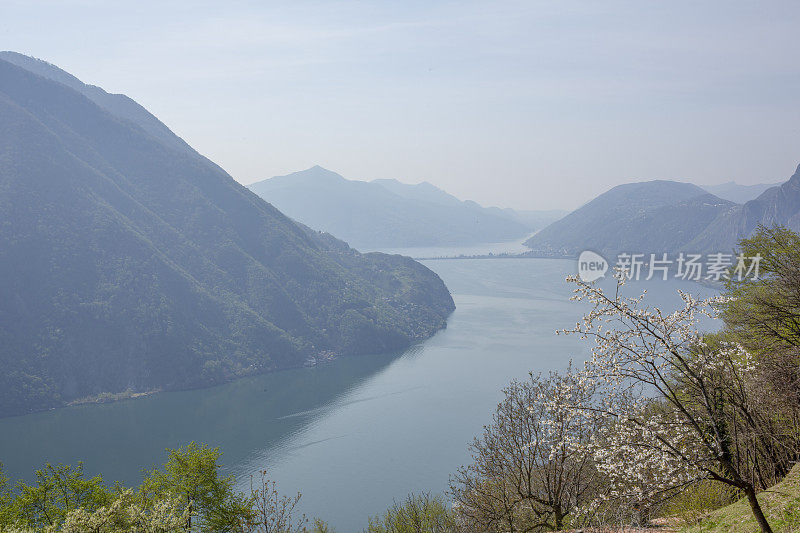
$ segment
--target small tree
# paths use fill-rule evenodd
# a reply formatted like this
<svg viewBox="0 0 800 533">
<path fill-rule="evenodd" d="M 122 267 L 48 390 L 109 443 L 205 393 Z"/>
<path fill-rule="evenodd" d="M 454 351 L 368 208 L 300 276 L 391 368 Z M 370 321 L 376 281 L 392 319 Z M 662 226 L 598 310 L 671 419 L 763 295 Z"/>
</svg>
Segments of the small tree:
<svg viewBox="0 0 800 533">
<path fill-rule="evenodd" d="M 800 235 L 782 227 L 767 228 L 761 225 L 753 237 L 740 241 L 741 255 L 746 258 L 759 257 L 759 278 L 732 276 L 726 283 L 726 299 L 721 303 L 722 315 L 729 329 L 737 335 L 737 340 L 745 345 L 749 350 L 758 352 L 766 350 L 770 352 L 787 347 L 800 347 Z"/>
<path fill-rule="evenodd" d="M 2 531 L 4 527 L 10 525 L 12 518 L 12 511 L 11 506 L 13 501 L 13 497 L 10 486 L 8 477 L 4 474 L 2 462 L 0 464 L 0 531 Z"/>
<path fill-rule="evenodd" d="M 772 228 L 760 227 L 751 238 L 742 240 L 740 244 L 743 257 L 760 257 L 758 279 L 733 277 L 726 283 L 725 300 L 720 306 L 726 326 L 726 336 L 743 345 L 758 358 L 759 381 L 764 391 L 758 396 L 766 411 L 773 412 L 773 417 L 781 420 L 783 429 L 792 432 L 796 440 L 800 440 L 800 235 L 780 226 Z"/>
<path fill-rule="evenodd" d="M 484 428 L 483 435 L 471 444 L 473 463 L 465 468 L 461 468 L 451 481 L 451 491 L 456 503 L 457 512 L 468 525 L 480 531 L 530 531 L 562 529 L 576 510 L 594 498 L 597 478 L 590 452 L 586 445 L 597 428 L 597 420 L 575 414 L 569 407 L 587 404 L 593 395 L 593 386 L 570 368 L 564 375 L 552 373 L 546 378 L 534 375 L 526 382 L 514 382 L 504 390 L 505 397 L 498 406 L 491 424 Z"/>
<path fill-rule="evenodd" d="M 241 527 L 241 523 L 247 520 L 252 511 L 248 498 L 233 490 L 234 477 L 220 475 L 218 461 L 221 455 L 219 448 L 212 448 L 192 442 L 185 447 L 168 450 L 168 460 L 163 467 L 147 472 L 140 490 L 140 495 L 145 505 L 166 499 L 181 502 L 189 511 L 186 525 L 186 529 L 191 531 L 195 526 L 216 531 L 231 531 Z"/>
<path fill-rule="evenodd" d="M 279 493 L 275 481 L 269 481 L 266 476 L 266 471 L 260 471 L 260 482 L 255 486 L 251 488 L 251 496 L 250 501 L 254 512 L 245 524 L 244 531 L 251 532 L 276 533 L 302 533 L 307 531 L 308 518 L 304 515 L 295 516 L 295 510 L 301 498 L 300 492 L 293 497 L 284 496 Z M 314 527 L 319 528 L 327 527 L 323 522 L 316 520 Z"/>
<path fill-rule="evenodd" d="M 113 493 L 104 485 L 101 475 L 85 479 L 83 465 L 79 462 L 77 467 L 62 464 L 52 465 L 48 463 L 44 468 L 36 471 L 36 484 L 30 484 L 19 482 L 16 488 L 16 495 L 10 507 L 11 521 L 26 527 L 41 529 L 58 526 L 63 523 L 68 513 L 77 509 L 93 511 L 113 501 Z"/>
<path fill-rule="evenodd" d="M 455 533 L 458 529 L 454 515 L 448 508 L 446 502 L 440 497 L 433 497 L 428 494 L 421 494 L 417 495 L 411 494 L 401 505 L 396 503 L 381 516 L 370 518 L 366 533 Z"/>
<path fill-rule="evenodd" d="M 696 329 L 699 316 L 713 316 L 713 305 L 721 303 L 719 299 L 699 300 L 681 292 L 684 306 L 670 315 L 643 305 L 643 295 L 637 298 L 623 298 L 624 273 L 617 272 L 617 290 L 611 297 L 597 286 L 574 277 L 568 280 L 576 285 L 574 299 L 587 301 L 592 307 L 581 322 L 567 332 L 595 338 L 592 358 L 587 367 L 587 377 L 596 382 L 601 392 L 590 412 L 600 413 L 611 422 L 601 437 L 597 456 L 599 467 L 608 473 L 616 473 L 616 479 L 621 485 L 646 475 L 657 482 L 648 489 L 647 498 L 685 485 L 700 479 L 709 479 L 735 487 L 743 492 L 762 531 L 772 531 L 755 496 L 764 478 L 760 475 L 767 467 L 787 470 L 792 449 L 787 449 L 781 432 L 769 415 L 758 409 L 757 386 L 750 378 L 759 362 L 738 344 L 708 345 Z M 587 411 L 578 405 L 576 411 Z"/>
</svg>

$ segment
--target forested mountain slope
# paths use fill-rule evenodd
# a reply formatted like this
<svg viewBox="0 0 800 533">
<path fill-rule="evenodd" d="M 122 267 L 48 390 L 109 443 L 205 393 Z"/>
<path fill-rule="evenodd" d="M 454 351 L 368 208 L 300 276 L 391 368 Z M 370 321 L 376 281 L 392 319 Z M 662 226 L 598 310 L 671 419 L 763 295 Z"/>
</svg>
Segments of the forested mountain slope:
<svg viewBox="0 0 800 533">
<path fill-rule="evenodd" d="M 691 184 L 660 180 L 617 186 L 552 224 L 525 242 L 536 253 L 561 256 L 574 256 L 585 250 L 594 250 L 609 257 L 621 252 L 636 253 L 674 252 L 692 240 L 722 213 L 736 207 L 734 203 L 718 198 Z"/>
<path fill-rule="evenodd" d="M 619 253 L 671 253 L 680 252 L 712 254 L 734 252 L 740 239 L 750 237 L 760 225 L 771 227 L 778 225 L 785 226 L 796 231 L 800 230 L 800 167 L 786 183 L 767 188 L 756 198 L 741 204 L 720 198 L 692 184 L 661 180 L 620 185 L 599 196 L 525 241 L 532 254 L 573 257 L 584 250 L 597 251 L 609 257 Z"/>
<path fill-rule="evenodd" d="M 119 108 L 120 96 L 98 92 L 70 77 L 58 81 L 56 67 L 38 64 L 38 73 L 0 59 L 0 416 L 60 405 L 67 401 L 99 393 L 203 386 L 246 374 L 300 365 L 321 355 L 366 353 L 399 349 L 442 328 L 454 305 L 447 288 L 433 272 L 407 257 L 357 253 L 342 242 L 299 225 L 243 187 L 212 162 L 199 155 L 140 106 Z"/>
</svg>

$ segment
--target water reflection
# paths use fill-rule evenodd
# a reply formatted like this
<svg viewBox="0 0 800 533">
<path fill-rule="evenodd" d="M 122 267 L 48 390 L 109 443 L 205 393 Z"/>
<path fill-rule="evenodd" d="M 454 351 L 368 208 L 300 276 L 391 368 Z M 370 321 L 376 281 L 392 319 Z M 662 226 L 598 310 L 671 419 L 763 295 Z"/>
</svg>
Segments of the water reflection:
<svg viewBox="0 0 800 533">
<path fill-rule="evenodd" d="M 291 440 L 309 421 L 322 416 L 337 404 L 337 400 L 366 379 L 388 367 L 401 353 L 344 358 L 312 368 L 295 369 L 248 378 L 210 389 L 162 393 L 148 397 L 108 404 L 79 406 L 0 420 L 0 459 L 7 474 L 14 479 L 32 479 L 34 469 L 45 461 L 71 463 L 84 462 L 88 473 L 102 473 L 107 480 L 119 480 L 129 484 L 139 483 L 142 469 L 163 462 L 165 448 L 181 446 L 192 440 L 223 448 L 225 463 L 230 465 L 249 461 L 261 450 L 279 449 L 283 441 Z"/>
<path fill-rule="evenodd" d="M 534 372 L 564 369 L 570 359 L 585 360 L 591 345 L 575 336 L 555 336 L 554 331 L 574 325 L 586 307 L 569 300 L 572 287 L 563 280 L 577 268 L 574 261 L 539 259 L 475 259 L 425 261 L 449 286 L 457 306 L 445 330 L 405 353 L 344 358 L 331 364 L 255 377 L 212 389 L 164 394 L 123 403 L 67 409 L 0 421 L 0 461 L 6 462 L 12 474 L 29 476 L 44 460 L 72 462 L 85 458 L 89 472 L 103 471 L 107 478 L 136 483 L 140 467 L 163 461 L 165 447 L 182 445 L 191 440 L 222 446 L 224 462 L 246 490 L 251 474 L 265 468 L 284 493 L 302 492 L 301 511 L 328 520 L 340 531 L 361 531 L 370 515 L 378 513 L 411 491 L 441 492 L 447 488 L 449 475 L 469 459 L 467 445 L 486 423 L 509 381 Z M 647 302 L 669 309 L 681 304 L 676 288 L 707 295 L 715 291 L 685 281 L 631 283 L 629 296 L 648 288 Z"/>
</svg>

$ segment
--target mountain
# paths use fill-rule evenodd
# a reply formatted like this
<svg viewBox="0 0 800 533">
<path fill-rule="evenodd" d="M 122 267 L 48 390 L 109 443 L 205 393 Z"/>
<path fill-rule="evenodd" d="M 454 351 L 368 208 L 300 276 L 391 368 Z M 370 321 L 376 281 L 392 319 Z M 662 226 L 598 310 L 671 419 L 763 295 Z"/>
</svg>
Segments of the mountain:
<svg viewBox="0 0 800 533">
<path fill-rule="evenodd" d="M 780 185 L 780 183 L 747 185 L 740 185 L 733 181 L 716 185 L 701 185 L 700 187 L 712 194 L 723 199 L 742 204 L 754 199 L 770 188 Z"/>
<path fill-rule="evenodd" d="M 697 238 L 709 224 L 722 214 L 737 208 L 734 203 L 717 197 L 692 184 L 661 180 L 618 185 L 531 237 L 526 243 L 534 254 L 557 256 L 575 256 L 585 250 L 593 250 L 610 258 L 620 252 L 639 253 L 673 252 Z"/>
<path fill-rule="evenodd" d="M 794 175 L 785 183 L 767 188 L 756 198 L 740 204 L 716 196 L 692 184 L 669 181 L 653 181 L 620 185 L 601 195 L 533 236 L 525 243 L 534 255 L 572 257 L 584 250 L 593 250 L 611 258 L 619 252 L 638 253 L 732 253 L 740 240 L 753 234 L 759 225 L 772 226 L 781 225 L 800 232 L 800 165 Z M 743 192 L 743 186 L 729 190 Z"/>
<path fill-rule="evenodd" d="M 417 201 L 446 206 L 459 206 L 463 205 L 480 208 L 479 204 L 469 201 L 464 202 L 428 182 L 422 182 L 418 184 L 407 184 L 394 179 L 376 179 L 369 182 L 379 185 L 393 193 L 404 198 Z"/>
<path fill-rule="evenodd" d="M 72 75 L 43 60 L 10 51 L 1 51 L 0 60 L 16 65 L 38 75 L 60 83 L 80 93 L 110 113 L 118 117 L 132 122 L 163 143 L 178 149 L 191 149 L 186 143 L 159 120 L 131 98 L 121 94 L 110 94 L 97 86 L 85 84 Z"/>
<path fill-rule="evenodd" d="M 424 202 L 448 206 L 461 206 L 491 214 L 497 217 L 516 222 L 525 226 L 528 233 L 544 228 L 549 224 L 565 216 L 568 212 L 564 210 L 517 210 L 509 208 L 489 207 L 484 207 L 473 201 L 462 201 L 439 188 L 427 182 L 412 185 L 403 183 L 393 179 L 377 179 L 370 182 L 379 184 L 398 195 L 408 199 L 412 199 Z"/>
<path fill-rule="evenodd" d="M 99 394 L 205 386 L 249 374 L 302 365 L 338 354 L 362 354 L 401 349 L 443 327 L 455 304 L 438 275 L 409 258 L 376 253 L 361 254 L 331 236 L 296 223 L 238 183 L 216 165 L 196 152 L 142 107 L 126 97 L 89 86 L 49 64 L 7 52 L 0 57 L 0 416 L 59 406 L 69 401 Z"/>
<path fill-rule="evenodd" d="M 306 170 L 253 183 L 249 188 L 293 218 L 313 228 L 326 231 L 361 249 L 458 245 L 508 241 L 524 237 L 537 228 L 513 214 L 496 208 L 485 208 L 474 202 L 463 201 L 426 182 L 415 185 L 405 184 L 395 180 L 375 180 L 370 182 L 349 180 L 334 172 L 317 166 Z M 544 219 L 549 222 L 555 218 L 549 214 L 543 214 Z"/>
<path fill-rule="evenodd" d="M 777 225 L 785 226 L 795 231 L 800 231 L 800 165 L 786 183 L 771 187 L 754 199 L 731 209 L 723 213 L 711 223 L 688 245 L 700 249 L 728 251 L 734 248 L 740 239 L 751 236 L 759 225 L 770 227 Z"/>
</svg>

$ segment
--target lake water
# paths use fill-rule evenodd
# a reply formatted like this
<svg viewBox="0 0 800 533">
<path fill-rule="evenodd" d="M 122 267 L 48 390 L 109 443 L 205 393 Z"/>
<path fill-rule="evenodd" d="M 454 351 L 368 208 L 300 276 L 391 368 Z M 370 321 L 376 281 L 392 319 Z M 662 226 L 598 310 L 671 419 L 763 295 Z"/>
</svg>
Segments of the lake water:
<svg viewBox="0 0 800 533">
<path fill-rule="evenodd" d="M 584 308 L 568 299 L 572 291 L 563 279 L 576 268 L 573 261 L 541 259 L 465 259 L 424 261 L 446 281 L 458 307 L 449 319 L 447 329 L 403 353 L 342 358 L 329 364 L 254 377 L 210 389 L 166 393 L 112 404 L 83 406 L 0 420 L 0 458 L 11 477 L 31 479 L 34 470 L 46 461 L 73 463 L 83 460 L 88 473 L 104 472 L 106 479 L 138 483 L 141 469 L 164 461 L 164 448 L 180 446 L 192 440 L 222 447 L 226 471 L 236 474 L 243 487 L 249 486 L 249 475 L 265 468 L 283 493 L 303 492 L 302 511 L 329 521 L 342 533 L 362 530 L 368 518 L 413 491 L 443 492 L 447 487 L 449 475 L 468 460 L 467 445 L 486 423 L 501 395 L 501 390 L 512 378 L 524 379 L 529 371 L 562 370 L 571 358 L 583 361 L 590 347 L 575 337 L 554 336 L 554 330 L 574 325 Z M 705 296 L 711 290 L 685 282 L 647 282 L 648 302 L 670 309 L 678 305 L 677 287 Z M 642 287 L 642 283 L 631 285 L 631 294 Z"/>
<path fill-rule="evenodd" d="M 528 239 L 535 234 L 535 232 L 522 239 L 504 242 L 476 244 L 469 246 L 450 246 L 385 248 L 373 250 L 362 250 L 365 251 L 380 251 L 385 253 L 405 255 L 416 259 L 439 258 L 454 258 L 462 256 L 470 257 L 475 256 L 506 254 L 520 254 L 530 249 L 523 244 Z"/>
</svg>

